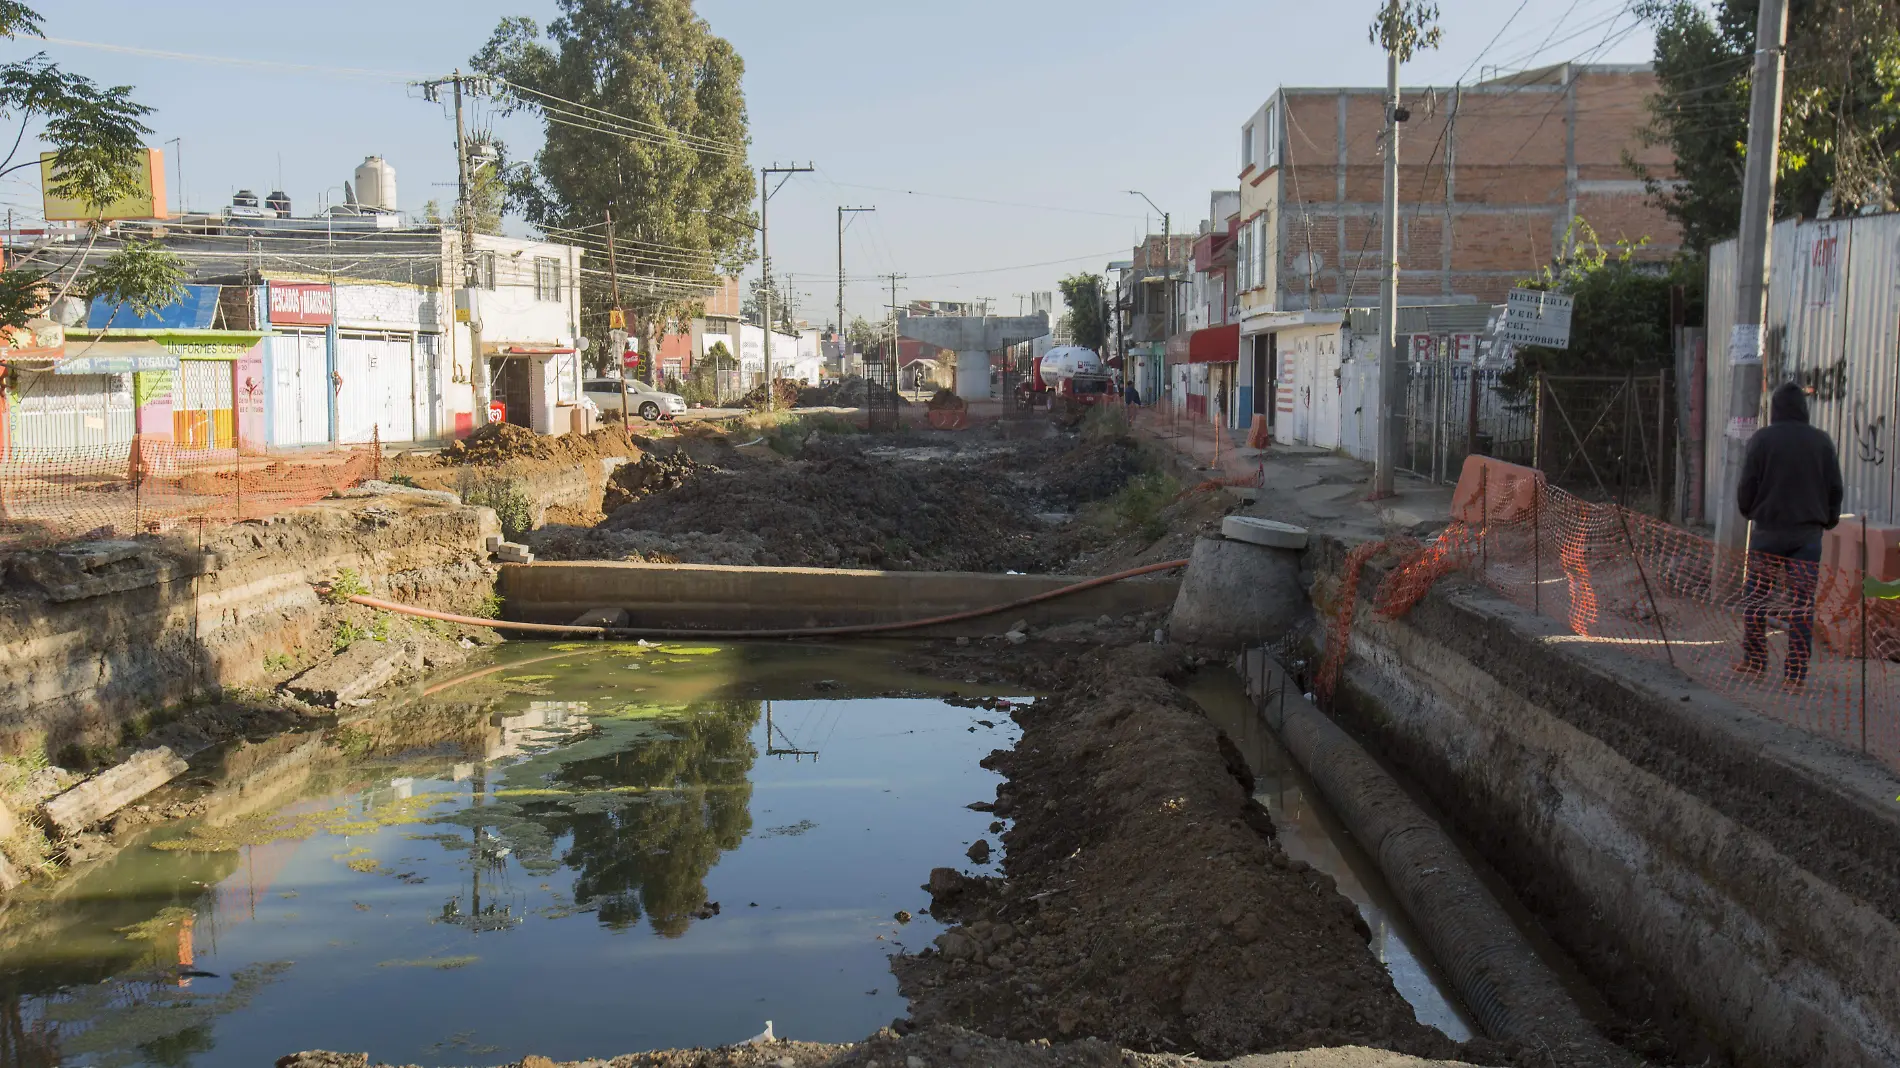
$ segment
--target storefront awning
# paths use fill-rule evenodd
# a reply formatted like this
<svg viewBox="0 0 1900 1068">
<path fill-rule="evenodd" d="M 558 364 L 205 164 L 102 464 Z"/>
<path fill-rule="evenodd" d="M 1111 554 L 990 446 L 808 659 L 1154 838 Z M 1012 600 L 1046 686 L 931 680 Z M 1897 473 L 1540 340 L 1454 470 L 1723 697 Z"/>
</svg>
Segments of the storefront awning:
<svg viewBox="0 0 1900 1068">
<path fill-rule="evenodd" d="M 67 355 L 53 366 L 54 373 L 64 375 L 88 375 L 177 370 L 180 358 L 160 342 L 151 340 L 133 341 L 102 340 L 86 342 L 68 340 Z"/>
<path fill-rule="evenodd" d="M 1195 331 L 1190 337 L 1188 363 L 1220 363 L 1237 361 L 1239 357 L 1239 327 L 1237 323 Z"/>
</svg>

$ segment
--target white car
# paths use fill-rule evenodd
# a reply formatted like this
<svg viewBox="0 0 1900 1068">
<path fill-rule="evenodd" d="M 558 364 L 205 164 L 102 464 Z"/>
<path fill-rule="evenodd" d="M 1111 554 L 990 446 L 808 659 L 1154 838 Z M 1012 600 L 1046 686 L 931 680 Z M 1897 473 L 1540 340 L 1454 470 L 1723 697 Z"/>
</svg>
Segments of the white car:
<svg viewBox="0 0 1900 1068">
<path fill-rule="evenodd" d="M 656 421 L 683 413 L 688 409 L 685 401 L 678 395 L 658 390 L 635 379 L 627 379 L 625 383 L 625 404 L 636 414 L 649 421 Z M 602 412 L 620 412 L 622 408 L 622 379 L 603 378 L 584 381 L 583 395 Z"/>
</svg>

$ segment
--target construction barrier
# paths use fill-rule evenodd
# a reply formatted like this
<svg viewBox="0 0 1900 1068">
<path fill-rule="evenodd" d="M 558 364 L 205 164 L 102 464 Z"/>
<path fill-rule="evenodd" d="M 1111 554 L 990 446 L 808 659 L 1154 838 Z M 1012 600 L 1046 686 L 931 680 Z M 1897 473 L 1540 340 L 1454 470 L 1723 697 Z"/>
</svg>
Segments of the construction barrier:
<svg viewBox="0 0 1900 1068">
<path fill-rule="evenodd" d="M 0 549 L 29 548 L 77 539 L 121 538 L 168 531 L 187 524 L 224 524 L 265 517 L 312 502 L 376 476 L 381 471 L 380 447 L 312 451 L 278 455 L 249 455 L 230 448 L 185 447 L 170 440 L 135 439 L 127 445 L 55 449 L 14 449 L 0 463 Z"/>
<path fill-rule="evenodd" d="M 1864 595 L 1900 577 L 1900 531 L 1849 518 L 1826 537 L 1820 563 L 1719 547 L 1708 539 L 1613 504 L 1589 503 L 1547 484 L 1536 470 L 1474 456 L 1466 462 L 1447 527 L 1430 545 L 1397 538 L 1358 546 L 1349 554 L 1316 688 L 1323 701 L 1331 699 L 1348 649 L 1361 572 L 1370 560 L 1389 555 L 1396 559 L 1372 598 L 1375 613 L 1389 619 L 1406 614 L 1442 577 L 1461 572 L 1519 606 L 1562 624 L 1572 640 L 1606 645 L 1643 658 L 1666 661 L 1700 683 L 1764 715 L 1856 748 L 1900 771 L 1900 601 Z M 1799 634 L 1813 634 L 1804 662 Z"/>
</svg>

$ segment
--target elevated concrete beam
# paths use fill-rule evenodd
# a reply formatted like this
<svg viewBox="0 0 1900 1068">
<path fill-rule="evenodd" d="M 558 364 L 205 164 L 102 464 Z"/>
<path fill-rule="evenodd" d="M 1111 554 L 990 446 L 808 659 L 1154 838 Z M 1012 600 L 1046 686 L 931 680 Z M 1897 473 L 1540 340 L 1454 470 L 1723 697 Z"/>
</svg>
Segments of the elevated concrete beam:
<svg viewBox="0 0 1900 1068">
<path fill-rule="evenodd" d="M 967 400 L 989 399 L 991 394 L 989 354 L 1007 346 L 1047 335 L 1050 331 L 1048 313 L 1040 312 L 1031 316 L 1003 317 L 899 317 L 899 332 L 901 336 L 953 351 L 957 354 L 955 393 Z"/>
<path fill-rule="evenodd" d="M 504 599 L 506 619 L 525 622 L 568 623 L 582 612 L 605 606 L 626 609 L 633 627 L 738 628 L 781 629 L 906 621 L 1002 604 L 1079 582 L 1081 578 L 1058 576 L 583 562 L 503 565 L 498 588 Z M 906 634 L 921 636 L 987 635 L 1000 633 L 1019 618 L 1036 627 L 1170 609 L 1178 591 L 1179 579 L 1152 576 L 1096 588 L 1001 615 Z"/>
</svg>

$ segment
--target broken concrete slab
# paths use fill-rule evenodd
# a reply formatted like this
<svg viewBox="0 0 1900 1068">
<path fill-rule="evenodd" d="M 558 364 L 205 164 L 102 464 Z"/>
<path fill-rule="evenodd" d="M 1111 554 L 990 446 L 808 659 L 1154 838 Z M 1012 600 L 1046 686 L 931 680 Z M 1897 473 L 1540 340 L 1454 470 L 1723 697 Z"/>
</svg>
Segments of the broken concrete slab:
<svg viewBox="0 0 1900 1068">
<path fill-rule="evenodd" d="M 423 667 L 421 648 L 415 644 L 364 640 L 351 645 L 344 653 L 309 670 L 288 681 L 283 687 L 292 695 L 311 704 L 333 707 L 362 698 L 389 682 L 405 670 L 417 671 Z"/>
<path fill-rule="evenodd" d="M 1277 640 L 1299 625 L 1311 608 L 1299 577 L 1299 553 L 1220 538 L 1200 538 L 1195 544 L 1186 576 L 1179 589 L 1169 624 L 1170 636 L 1178 642 L 1230 650 Z"/>
<path fill-rule="evenodd" d="M 1244 516 L 1228 516 L 1223 519 L 1221 531 L 1224 538 L 1277 549 L 1304 550 L 1308 541 L 1308 531 L 1303 527 L 1261 518 Z"/>
<path fill-rule="evenodd" d="M 69 836 L 96 824 L 180 775 L 187 769 L 186 761 L 168 748 L 160 747 L 144 751 L 46 802 L 41 809 L 49 825 L 62 836 Z"/>
</svg>

